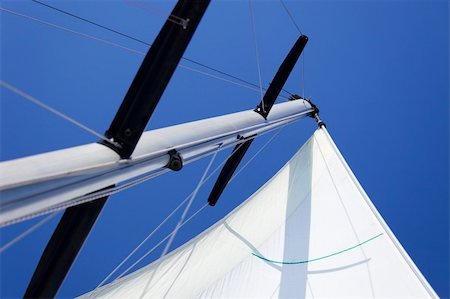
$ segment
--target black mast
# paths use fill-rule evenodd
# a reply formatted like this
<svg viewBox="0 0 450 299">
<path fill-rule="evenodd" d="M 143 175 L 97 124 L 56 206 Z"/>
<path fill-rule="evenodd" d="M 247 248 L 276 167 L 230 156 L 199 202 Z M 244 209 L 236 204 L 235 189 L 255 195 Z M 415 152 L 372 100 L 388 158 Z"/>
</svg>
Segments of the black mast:
<svg viewBox="0 0 450 299">
<path fill-rule="evenodd" d="M 110 126 L 105 135 L 113 140 L 117 146 L 101 141 L 100 142 L 118 153 L 121 157 L 125 159 L 130 157 L 160 99 L 211 0 L 179 0 L 150 48 Z M 56 295 L 70 268 L 108 198 L 107 196 L 92 202 L 72 207 L 66 210 L 45 249 L 25 293 L 23 298 L 52 298 Z"/>
<path fill-rule="evenodd" d="M 278 70 L 272 82 L 266 92 L 262 100 L 254 110 L 266 119 L 270 111 L 296 63 L 302 52 L 308 40 L 308 36 L 301 35 L 296 42 L 288 54 Z M 209 205 L 214 206 L 217 202 L 219 198 L 238 166 L 254 139 L 250 139 L 236 145 L 230 157 L 225 164 L 218 177 L 208 198 Z"/>
</svg>

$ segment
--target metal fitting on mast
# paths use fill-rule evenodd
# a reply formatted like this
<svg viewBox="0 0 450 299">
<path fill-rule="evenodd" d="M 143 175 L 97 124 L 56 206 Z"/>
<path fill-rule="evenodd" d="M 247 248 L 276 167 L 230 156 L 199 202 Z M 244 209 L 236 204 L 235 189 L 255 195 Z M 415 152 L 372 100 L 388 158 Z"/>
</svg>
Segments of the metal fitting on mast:
<svg viewBox="0 0 450 299">
<path fill-rule="evenodd" d="M 179 153 L 174 149 L 168 152 L 169 156 L 170 156 L 168 164 L 167 163 L 166 167 L 172 170 L 177 171 L 181 170 L 183 166 L 183 161 Z"/>
<path fill-rule="evenodd" d="M 320 119 L 319 114 L 320 110 L 318 108 L 310 99 L 304 98 L 296 94 L 292 94 L 289 99 L 290 101 L 297 100 L 302 100 L 306 101 L 310 104 L 313 109 L 313 110 L 310 115 L 310 117 L 314 118 L 316 121 L 319 127 L 320 128 L 325 127 L 326 129 L 326 124 Z"/>
</svg>

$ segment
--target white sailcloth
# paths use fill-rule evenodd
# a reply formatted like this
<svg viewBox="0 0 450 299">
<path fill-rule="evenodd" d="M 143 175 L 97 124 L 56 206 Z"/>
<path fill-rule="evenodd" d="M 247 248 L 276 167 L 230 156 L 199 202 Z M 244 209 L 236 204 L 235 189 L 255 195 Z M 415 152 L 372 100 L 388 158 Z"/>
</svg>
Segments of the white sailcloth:
<svg viewBox="0 0 450 299">
<path fill-rule="evenodd" d="M 206 231 L 165 257 L 117 281 L 103 287 L 92 293 L 85 294 L 82 298 L 232 298 L 250 297 L 259 298 L 305 298 L 342 297 L 375 298 L 383 297 L 396 298 L 439 298 L 409 257 L 381 217 L 354 176 L 325 129 L 319 129 L 314 134 L 291 160 L 268 182 L 232 212 Z"/>
</svg>

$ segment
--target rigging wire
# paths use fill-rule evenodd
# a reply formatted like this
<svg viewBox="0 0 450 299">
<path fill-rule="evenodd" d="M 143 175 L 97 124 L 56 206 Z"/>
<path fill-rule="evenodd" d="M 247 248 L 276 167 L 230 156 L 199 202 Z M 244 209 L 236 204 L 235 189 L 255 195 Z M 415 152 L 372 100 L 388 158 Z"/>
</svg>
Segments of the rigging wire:
<svg viewBox="0 0 450 299">
<path fill-rule="evenodd" d="M 156 15 L 173 23 L 179 25 L 183 26 L 185 30 L 190 19 L 184 19 L 180 17 L 173 14 L 171 14 L 167 11 L 165 12 L 162 10 L 158 9 L 154 6 L 150 7 L 150 5 L 142 3 L 138 1 L 126 0 L 124 0 L 124 2 L 144 10 L 151 13 L 151 14 Z"/>
<path fill-rule="evenodd" d="M 120 146 L 108 138 L 103 135 L 88 127 L 82 124 L 74 119 L 59 111 L 49 106 L 30 95 L 8 83 L 0 79 L 0 85 L 25 99 L 50 112 L 66 120 L 82 129 L 107 142 L 115 146 Z"/>
<path fill-rule="evenodd" d="M 160 257 L 160 258 L 164 257 L 169 250 L 180 227 L 180 226 L 183 222 L 192 204 L 195 199 L 200 188 L 202 186 L 206 176 L 220 149 L 221 145 L 220 145 L 218 149 L 215 152 L 212 157 L 201 178 L 193 192 L 188 203 L 185 208 L 175 228 Z"/>
<path fill-rule="evenodd" d="M 178 232 L 181 227 L 188 212 L 192 204 L 195 199 L 200 188 L 203 183 L 208 172 L 211 166 L 215 159 L 217 154 L 220 149 L 221 144 L 215 152 L 204 172 L 196 187 L 192 193 L 190 199 L 183 212 L 178 222 L 175 227 L 171 233 L 169 238 L 163 251 L 160 256 L 160 259 L 166 255 L 170 248 Z M 140 298 L 144 295 L 145 291 L 150 284 L 153 279 L 154 273 L 158 270 L 159 264 L 147 282 L 142 294 Z M 204 207 L 207 205 L 205 203 Z"/>
<path fill-rule="evenodd" d="M 117 271 L 119 269 L 145 244 L 170 218 L 184 205 L 191 196 L 192 195 L 189 195 L 161 222 L 159 224 L 154 230 L 145 237 L 143 241 L 130 252 L 125 259 L 124 259 L 101 281 L 93 291 L 94 292 L 100 287 L 104 285 L 106 281 L 112 277 Z"/>
<path fill-rule="evenodd" d="M 148 240 L 152 236 L 175 214 L 175 212 L 179 210 L 194 194 L 195 190 L 200 187 L 210 179 L 214 173 L 218 171 L 222 165 L 226 163 L 226 162 L 234 153 L 237 149 L 234 151 L 212 171 L 210 175 L 204 179 L 202 179 L 196 189 L 189 194 L 166 218 L 149 234 L 147 236 L 137 247 L 133 249 L 129 255 L 114 269 L 108 274 L 106 278 L 101 281 L 99 285 L 94 289 L 94 291 L 100 287 L 104 285 L 105 282 L 117 272 L 119 268 L 133 256 Z M 214 156 L 216 155 L 220 148 L 220 146 L 215 153 Z"/>
<path fill-rule="evenodd" d="M 103 197 L 112 195 L 128 189 L 139 184 L 144 182 L 152 178 L 170 171 L 167 167 L 159 171 L 150 173 L 130 181 L 121 185 L 103 190 L 76 198 L 68 202 L 61 203 L 51 207 L 35 212 L 1 223 L 0 227 L 10 225 L 44 215 L 50 213 L 63 210 L 64 209 L 87 202 L 95 200 Z M 227 159 L 226 159 L 206 178 L 205 182 L 210 179 L 213 174 L 217 171 L 226 163 Z M 209 155 L 209 153 L 196 157 L 188 162 L 193 162 L 202 158 Z M 259 136 L 262 136 L 277 129 L 275 128 L 259 134 Z M 235 144 L 231 144 L 221 148 L 225 149 L 234 145 Z M 243 145 L 241 144 L 235 149 L 237 150 Z M 256 136 L 250 137 L 248 138 L 251 139 L 256 138 Z M 299 119 L 292 121 L 294 122 Z M 235 152 L 234 150 L 232 154 Z"/>
<path fill-rule="evenodd" d="M 69 12 L 53 6 L 37 0 L 31 0 L 34 2 L 41 5 L 67 15 L 85 22 L 111 32 L 127 38 L 147 46 L 151 46 L 152 44 L 140 39 L 119 31 L 112 28 L 90 20 Z M 260 86 L 249 81 L 241 78 L 213 67 L 207 65 L 187 57 L 182 57 L 183 60 L 187 61 L 220 74 L 236 80 L 242 83 L 248 84 L 248 85 L 259 88 Z M 293 94 L 283 89 L 283 91 L 291 95 Z M 264 92 L 268 89 L 263 88 Z M 227 82 L 232 82 L 231 80 Z"/>
<path fill-rule="evenodd" d="M 261 108 L 263 112 L 265 112 L 264 97 L 263 89 L 262 85 L 261 72 L 259 57 L 258 43 L 257 42 L 256 28 L 254 16 L 253 8 L 251 0 L 249 0 L 249 6 L 251 22 L 253 39 L 255 49 L 255 53 L 257 69 L 258 73 L 259 85 L 261 97 L 261 104 L 262 102 Z"/>
<path fill-rule="evenodd" d="M 256 87 L 249 86 L 224 78 L 193 68 L 190 67 L 185 65 L 179 64 L 178 66 L 185 69 L 190 70 L 190 71 L 199 73 L 208 77 L 209 77 L 222 81 L 238 86 L 251 90 L 258 92 L 261 90 L 259 88 L 256 84 Z M 289 100 L 289 98 L 285 96 L 279 95 L 278 97 L 283 99 L 285 100 Z M 263 90 L 267 90 L 265 89 L 263 88 Z"/>
<path fill-rule="evenodd" d="M 94 289 L 94 291 L 104 285 L 105 282 L 117 272 L 119 268 L 133 256 L 137 251 L 139 249 L 143 246 L 145 242 L 161 228 L 163 224 L 169 220 L 175 213 L 177 211 L 193 196 L 196 189 L 200 187 L 210 179 L 226 162 L 242 145 L 241 144 L 225 159 L 204 179 L 202 179 L 197 188 L 188 195 L 169 215 L 149 234 L 147 236 L 136 248 L 132 250 L 132 251 L 119 265 L 108 274 L 106 278 L 101 281 L 99 285 Z M 216 155 L 221 147 L 219 147 L 214 155 Z"/>
<path fill-rule="evenodd" d="M 303 34 L 299 26 L 295 20 L 295 19 L 284 1 L 285 0 L 279 0 L 294 26 L 295 26 L 298 32 L 302 35 L 304 35 Z M 305 98 L 305 79 L 304 75 L 305 61 L 305 55 L 303 52 L 302 59 L 301 74 L 302 80 L 301 85 L 302 83 L 302 98 Z"/>
<path fill-rule="evenodd" d="M 148 251 L 139 259 L 124 271 L 113 281 L 116 281 L 121 278 L 125 275 L 138 264 L 146 257 L 150 254 L 163 243 L 169 238 L 170 238 L 174 231 L 173 231 L 167 235 L 158 243 Z M 195 217 L 209 205 L 208 202 L 201 207 L 192 215 L 185 221 L 180 225 L 180 229 L 182 227 L 190 221 Z"/>
<path fill-rule="evenodd" d="M 162 244 L 166 240 L 168 239 L 173 232 L 168 235 L 162 240 L 153 247 L 147 252 L 131 266 L 117 277 L 114 281 L 118 280 L 126 274 L 147 256 Z M 282 127 L 262 146 L 260 150 L 258 150 L 240 170 L 240 171 L 235 174 L 232 179 L 233 179 L 243 170 L 248 166 L 250 162 L 254 160 L 259 153 L 270 144 L 273 140 L 279 133 L 283 127 Z M 241 147 L 243 143 L 241 143 L 218 167 L 212 171 L 210 175 L 202 182 L 206 183 L 223 164 L 225 164 L 228 159 Z M 202 207 L 186 221 L 180 226 L 180 228 L 197 214 L 209 204 L 206 204 Z M 191 196 L 189 195 L 185 200 Z"/>
<path fill-rule="evenodd" d="M 103 39 L 87 34 L 45 21 L 26 15 L 0 7 L 0 10 L 46 25 L 55 28 L 89 39 L 125 50 L 131 52 L 144 56 L 147 54 L 141 51 L 137 50 Z M 185 69 L 219 80 L 239 86 L 247 89 L 255 91 L 259 91 L 259 89 L 255 89 L 255 87 L 260 87 L 257 85 L 252 83 L 234 76 L 218 70 L 214 68 L 201 64 L 190 59 L 184 58 L 187 61 L 192 62 L 199 65 L 204 67 L 235 79 L 246 84 L 242 84 L 215 75 L 204 72 L 200 70 L 180 64 L 178 66 Z M 289 98 L 285 96 L 278 96 L 284 100 L 288 100 Z M 248 84 L 252 86 L 244 85 Z"/>
<path fill-rule="evenodd" d="M 121 278 L 125 275 L 138 264 L 146 257 L 150 254 L 169 238 L 171 237 L 175 230 L 170 233 L 153 247 L 134 263 L 117 277 L 114 281 L 116 281 Z M 275 133 L 273 135 L 249 160 L 240 170 L 240 171 L 235 174 L 232 179 L 234 179 L 250 162 L 254 160 L 259 153 L 270 144 L 273 140 L 281 131 L 284 127 L 284 126 Z M 209 205 L 207 203 L 198 210 L 187 220 L 180 225 L 180 228 L 193 218 L 199 213 L 206 207 Z M 206 182 L 210 178 L 219 167 L 218 167 L 203 181 Z M 231 156 L 235 151 L 233 151 L 228 158 L 224 160 L 221 164 L 224 164 Z M 238 147 L 236 150 L 240 149 Z M 99 285 L 96 289 L 100 287 Z"/>
<path fill-rule="evenodd" d="M 284 2 L 283 0 L 279 0 L 285 10 L 289 16 L 292 22 L 300 34 L 303 34 L 295 20 L 295 19 L 291 13 L 287 6 Z"/>
<path fill-rule="evenodd" d="M 229 182 L 232 182 L 248 165 L 256 158 L 258 154 L 268 146 L 278 135 L 286 126 L 287 125 L 283 126 L 275 132 L 265 144 L 248 160 L 233 176 L 230 180 Z"/>
<path fill-rule="evenodd" d="M 145 53 L 128 47 L 123 46 L 119 44 L 112 42 L 87 34 L 77 31 L 58 25 L 45 21 L 36 18 L 23 14 L 10 10 L 0 7 L 0 10 L 3 11 L 7 12 L 11 14 L 25 18 L 42 24 L 55 28 L 81 36 L 85 38 L 91 39 L 96 41 L 102 43 L 109 45 L 142 55 L 145 55 Z"/>
<path fill-rule="evenodd" d="M 59 12 L 75 18 L 83 21 L 93 25 L 109 31 L 122 36 L 130 39 L 143 44 L 150 46 L 150 44 L 142 40 L 129 35 L 113 29 L 109 27 L 105 26 L 93 21 L 87 19 L 64 10 L 58 8 L 40 1 L 36 0 L 31 0 L 31 1 L 41 5 Z"/>
<path fill-rule="evenodd" d="M 14 245 L 18 242 L 37 229 L 55 217 L 58 213 L 59 212 L 54 212 L 43 219 L 29 228 L 18 236 L 0 248 L 0 254 L 2 253 L 9 248 Z"/>
<path fill-rule="evenodd" d="M 304 73 L 305 69 L 305 53 L 303 52 L 302 62 L 301 69 L 301 73 L 302 81 L 301 79 L 302 89 L 302 98 L 305 99 L 305 77 Z"/>
<path fill-rule="evenodd" d="M 149 238 L 155 234 L 169 218 L 173 216 L 190 197 L 194 195 L 194 190 L 152 231 L 136 248 L 132 250 L 130 254 L 117 266 L 107 275 L 107 277 L 100 282 L 93 291 L 92 294 L 96 290 L 104 285 L 120 268 L 126 262 L 147 242 Z M 233 177 L 230 182 L 235 178 L 263 151 L 273 140 L 281 131 L 285 126 L 284 126 L 275 133 L 272 136 L 249 160 L 246 164 L 243 165 L 240 169 Z M 196 189 L 200 187 L 210 179 L 227 161 L 243 144 L 242 142 L 237 148 L 233 150 L 231 154 L 225 159 L 205 178 L 199 184 Z M 114 280 L 116 280 L 124 275 L 147 256 L 157 248 L 165 241 L 170 237 L 166 236 L 167 237 L 162 240 L 156 245 L 147 253 L 136 262 L 131 267 L 121 274 Z"/>
</svg>

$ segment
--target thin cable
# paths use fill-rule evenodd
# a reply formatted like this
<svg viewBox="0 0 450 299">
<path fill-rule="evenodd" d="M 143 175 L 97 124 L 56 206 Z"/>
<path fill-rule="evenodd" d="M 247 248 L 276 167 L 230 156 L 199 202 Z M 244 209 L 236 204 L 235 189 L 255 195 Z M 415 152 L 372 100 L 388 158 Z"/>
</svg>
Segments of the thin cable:
<svg viewBox="0 0 450 299">
<path fill-rule="evenodd" d="M 49 215 L 31 227 L 15 238 L 0 248 L 0 253 L 2 253 L 9 248 L 15 244 L 34 231 L 55 217 L 58 213 L 59 212 L 53 212 L 55 213 Z"/>
<path fill-rule="evenodd" d="M 103 286 L 105 282 L 115 274 L 119 269 L 124 264 L 146 243 L 177 211 L 183 206 L 190 197 L 191 196 L 188 196 L 159 224 L 152 232 L 148 234 L 144 240 L 128 254 L 128 256 L 117 266 L 98 284 L 94 290 L 94 291 L 98 289 L 99 287 Z"/>
<path fill-rule="evenodd" d="M 96 290 L 104 285 L 108 279 L 112 277 L 124 263 L 130 259 L 132 255 L 134 255 L 151 236 L 183 205 L 188 199 L 193 197 L 195 192 L 215 174 L 221 167 L 243 144 L 242 142 L 232 153 L 213 170 L 209 176 L 205 177 L 206 170 L 196 189 L 187 196 L 157 227 L 116 267 L 113 271 L 108 274 L 108 276 L 99 283 L 88 298 L 92 296 Z M 274 138 L 278 135 L 285 126 L 284 126 L 276 132 L 252 157 L 231 179 L 230 181 L 234 179 L 239 175 L 241 171 L 245 169 L 262 150 L 269 145 Z M 143 256 L 137 261 L 118 276 L 115 280 L 117 280 L 122 277 L 132 269 L 136 265 L 157 248 L 172 235 L 173 232 L 163 239 L 152 248 Z M 206 204 L 192 216 L 177 229 L 179 229 L 209 204 Z M 219 150 L 218 149 L 214 155 L 216 155 Z M 209 164 L 207 169 L 211 168 Z M 210 163 L 211 165 L 213 160 L 211 160 Z"/>
<path fill-rule="evenodd" d="M 214 169 L 209 176 L 205 178 L 207 171 L 204 174 L 202 178 L 196 188 L 160 223 L 134 250 L 112 271 L 108 275 L 94 290 L 94 291 L 102 286 L 112 275 L 116 273 L 118 269 L 136 253 L 138 249 L 140 249 L 144 243 L 146 243 L 151 236 L 157 231 L 161 228 L 164 223 L 175 214 L 187 200 L 195 196 L 199 188 L 211 178 L 213 174 L 219 170 L 222 165 L 226 163 L 226 162 L 234 153 L 237 149 L 231 153 L 226 159 L 219 164 L 219 166 Z M 213 160 L 214 160 L 221 147 L 219 147 L 214 154 L 214 159 L 211 160 L 208 166 L 207 170 L 209 170 Z M 242 146 L 241 144 L 238 148 Z"/>
<path fill-rule="evenodd" d="M 114 281 L 116 281 L 121 278 L 125 275 L 139 263 L 146 257 L 150 254 L 170 237 L 174 232 L 173 230 L 172 232 L 167 235 L 158 243 L 148 251 L 139 259 L 117 277 Z M 180 225 L 180 229 L 182 227 L 195 217 L 209 205 L 210 204 L 206 203 L 185 221 Z"/>
<path fill-rule="evenodd" d="M 166 255 L 170 248 L 176 236 L 176 235 L 180 228 L 199 190 L 204 181 L 207 174 L 217 154 L 218 149 L 214 154 L 210 161 L 201 178 L 191 196 L 188 204 L 187 204 L 179 221 L 172 232 L 170 238 L 169 238 L 165 247 L 161 254 L 159 259 L 162 259 Z M 145 287 L 140 297 L 141 299 L 144 295 L 145 291 L 152 281 L 155 273 L 158 269 L 159 265 L 158 265 L 147 282 Z"/>
<path fill-rule="evenodd" d="M 283 0 L 279 0 L 289 17 L 296 28 L 301 35 L 303 35 L 303 34 L 295 20 L 295 19 L 292 14 Z M 304 75 L 304 67 L 305 59 L 305 55 L 303 52 L 302 65 L 302 70 L 301 68 L 302 76 L 302 98 L 305 98 L 305 91 L 304 80 L 305 82 Z"/>
<path fill-rule="evenodd" d="M 214 174 L 214 173 L 218 171 L 223 164 L 225 164 L 228 159 L 243 145 L 241 143 L 232 153 L 213 170 L 209 176 L 201 180 L 200 183 L 195 190 L 188 195 L 179 206 L 176 210 L 178 210 L 188 199 L 192 197 L 195 191 L 196 190 L 209 180 Z M 150 250 L 150 252 L 147 252 L 145 256 L 141 257 L 138 261 L 129 268 L 115 279 L 116 280 L 123 276 L 126 273 L 133 267 L 149 254 L 161 244 L 171 235 L 168 235 Z M 110 273 L 107 278 L 102 281 L 96 288 L 97 289 L 103 285 L 114 273 Z M 174 210 L 168 217 L 172 216 L 175 212 Z M 120 266 L 118 266 L 117 268 L 112 271 L 116 272 Z M 183 225 L 185 224 L 183 223 L 178 229 Z M 216 151 L 215 155 L 216 155 L 218 151 Z M 209 164 L 208 168 L 208 170 L 210 166 Z M 207 203 L 206 205 L 202 208 L 206 207 Z M 199 212 L 197 210 L 196 214 Z M 191 217 L 192 218 L 195 214 Z M 129 257 L 126 258 L 129 259 Z M 190 220 L 189 218 L 188 221 Z"/>
<path fill-rule="evenodd" d="M 156 15 L 173 23 L 183 26 L 184 30 L 186 28 L 189 21 L 188 19 L 184 19 L 180 17 L 173 14 L 171 14 L 167 11 L 165 12 L 162 10 L 158 9 L 154 6 L 150 7 L 150 5 L 139 2 L 141 1 L 136 1 L 124 0 L 125 3 L 129 3 L 131 5 L 139 8 L 151 13 L 151 14 Z"/>
<path fill-rule="evenodd" d="M 195 199 L 200 188 L 202 186 L 206 176 L 208 173 L 211 166 L 215 159 L 220 148 L 219 146 L 219 149 L 215 152 L 210 161 L 202 176 L 195 189 L 189 201 L 184 210 L 182 215 L 173 231 L 173 233 L 170 238 L 165 247 L 160 257 L 160 258 L 164 257 L 169 250 L 173 242 L 180 227 L 180 226 L 183 222 L 192 204 Z"/>
<path fill-rule="evenodd" d="M 52 207 L 36 212 L 2 223 L 0 227 L 10 225 L 37 217 L 50 213 L 60 211 L 67 208 L 104 197 L 112 195 L 130 188 L 154 177 L 165 173 L 171 170 L 166 168 L 159 171 L 145 175 L 145 176 L 138 178 L 122 185 L 110 188 L 87 195 L 82 196 L 71 201 L 60 204 L 56 206 Z M 228 157 L 217 166 L 205 180 L 204 183 L 210 179 L 226 162 L 230 157 L 233 154 L 244 144 L 242 142 Z M 194 158 L 191 162 L 193 162 L 204 157 L 205 155 Z M 265 132 L 259 135 L 261 136 L 271 131 L 270 129 L 269 131 Z M 225 149 L 233 145 L 233 144 L 221 148 Z M 193 194 L 191 193 L 185 200 Z"/>
<path fill-rule="evenodd" d="M 289 94 L 291 96 L 295 95 L 292 93 L 291 93 L 283 88 L 282 87 L 282 91 Z"/>
<path fill-rule="evenodd" d="M 115 146 L 119 145 L 110 140 L 101 134 L 93 130 L 61 112 L 47 105 L 30 95 L 21 90 L 2 80 L 0 80 L 0 85 L 9 90 L 29 101 L 46 110 L 66 120 L 84 130 L 105 141 Z"/>
<path fill-rule="evenodd" d="M 114 281 L 116 281 L 125 275 L 146 257 L 150 254 L 164 242 L 169 238 L 175 233 L 175 229 L 147 252 L 132 265 L 119 275 Z M 255 154 L 233 177 L 230 181 L 234 179 L 267 145 L 279 134 L 284 127 L 283 127 L 275 133 Z M 198 210 L 187 220 L 180 225 L 179 230 L 183 226 L 193 218 L 205 208 L 209 204 L 207 203 Z M 196 189 L 197 189 L 204 183 L 219 169 L 221 165 L 218 166 L 210 175 L 203 180 L 200 180 L 202 183 L 198 185 Z M 221 164 L 223 164 L 232 156 L 235 151 L 233 151 L 228 158 L 224 160 Z M 96 289 L 97 289 L 101 286 L 99 285 Z M 207 173 L 205 171 L 204 175 Z M 210 165 L 208 165 L 208 169 Z M 188 196 L 185 200 L 187 200 Z"/>
<path fill-rule="evenodd" d="M 302 96 L 304 100 L 305 98 L 305 78 L 304 74 L 305 64 L 305 53 L 303 53 L 302 62 L 301 73 L 302 71 Z"/>
<path fill-rule="evenodd" d="M 295 20 L 295 19 L 289 10 L 287 6 L 284 2 L 285 1 L 281 0 L 280 1 L 283 7 L 289 16 L 292 22 L 297 29 L 300 34 L 303 34 Z"/>
<path fill-rule="evenodd" d="M 0 10 L 31 20 L 42 24 L 62 30 L 68 32 L 93 40 L 109 45 L 129 51 L 143 55 L 145 55 L 145 53 L 123 46 L 119 44 L 102 39 L 96 37 L 91 35 L 86 34 L 61 26 L 48 22 L 39 19 L 26 15 L 19 13 L 0 7 Z"/>
<path fill-rule="evenodd" d="M 130 35 L 111 28 L 93 21 L 87 19 L 64 10 L 58 8 L 48 4 L 35 0 L 31 0 L 34 2 L 41 5 L 67 15 L 88 23 L 111 32 L 127 38 L 131 40 L 135 41 L 147 46 L 151 46 L 151 44 L 141 39 L 139 39 Z M 186 57 L 182 57 L 182 59 L 202 67 L 218 73 L 234 79 L 243 83 L 247 84 L 251 86 L 259 88 L 258 85 L 251 82 L 228 73 L 207 65 Z M 292 95 L 290 92 L 283 90 L 284 91 Z"/>
<path fill-rule="evenodd" d="M 36 212 L 5 222 L 0 225 L 0 228 L 5 226 L 10 225 L 44 215 L 49 213 L 56 212 L 63 210 L 70 207 L 82 204 L 88 202 L 96 200 L 103 197 L 108 197 L 112 195 L 130 188 L 154 177 L 167 172 L 171 170 L 166 168 L 162 170 L 154 173 L 151 173 L 143 177 L 141 177 L 130 182 L 122 185 L 110 188 L 87 195 L 82 196 L 71 201 L 67 202 Z"/>
<path fill-rule="evenodd" d="M 42 24 L 75 34 L 76 35 L 102 43 L 144 56 L 146 55 L 146 53 L 127 47 L 121 45 L 113 42 L 90 35 L 48 22 L 32 17 L 9 10 L 0 7 L 0 10 L 37 22 Z M 252 83 L 221 71 L 216 69 L 197 62 L 193 60 L 187 58 L 183 58 L 185 60 L 225 75 L 238 80 L 251 86 L 247 86 L 243 84 L 222 78 L 187 66 L 179 64 L 178 66 L 185 69 L 219 80 L 239 86 L 248 89 L 255 91 L 259 91 L 260 90 L 251 87 L 254 86 L 258 87 L 258 85 Z M 278 97 L 288 100 L 290 98 L 283 96 Z"/>
<path fill-rule="evenodd" d="M 251 82 L 238 77 L 225 72 L 220 70 L 201 63 L 194 60 L 190 59 L 186 57 L 182 57 L 182 59 L 188 61 L 197 65 L 208 69 L 218 73 L 229 77 L 246 84 L 250 85 L 250 86 L 258 88 L 257 91 L 259 91 L 260 86 Z M 282 90 L 285 92 L 289 94 L 291 94 L 291 93 L 285 90 Z M 263 91 L 267 91 L 267 89 L 263 87 Z M 237 84 L 235 82 L 231 81 L 229 81 L 235 84 Z"/>
<path fill-rule="evenodd" d="M 211 174 L 202 180 L 199 181 L 202 182 L 198 185 L 196 189 L 200 187 L 210 179 L 214 174 L 216 172 L 220 169 L 222 165 L 226 163 L 229 158 L 244 144 L 242 142 L 233 152 L 212 171 Z M 168 235 L 156 245 L 148 252 L 136 262 L 128 269 L 118 277 L 114 280 L 116 280 L 120 278 L 149 254 L 155 250 L 158 247 L 166 240 L 170 237 Z M 280 133 L 281 129 L 276 133 L 266 142 L 260 150 L 256 152 L 254 156 L 241 168 L 239 172 L 236 173 L 232 179 L 233 179 L 252 161 L 270 142 Z M 201 211 L 199 210 L 185 222 L 180 226 L 180 228 L 188 221 Z M 188 197 L 187 196 L 183 202 L 183 203 L 190 197 L 192 196 L 194 192 L 192 192 Z M 202 207 L 202 209 L 208 205 L 208 203 Z M 102 286 L 100 284 L 96 289 Z"/>
<path fill-rule="evenodd" d="M 259 83 L 261 98 L 261 104 L 262 102 L 261 108 L 264 113 L 265 111 L 265 107 L 263 99 L 264 97 L 263 89 L 262 84 L 261 73 L 259 57 L 259 53 L 257 39 L 255 22 L 254 17 L 253 9 L 251 0 L 249 0 L 249 8 L 251 17 L 251 21 L 253 38 L 254 43 L 256 60 L 258 75 Z"/>
<path fill-rule="evenodd" d="M 167 235 L 159 242 L 149 250 L 140 258 L 134 263 L 119 275 L 114 281 L 118 280 L 125 275 L 138 264 L 146 257 L 150 254 L 162 244 L 170 237 L 173 232 L 173 231 Z M 209 205 L 207 203 L 198 210 L 183 223 L 181 224 L 180 228 L 183 226 L 195 217 L 199 213 L 205 208 Z M 87 299 L 90 299 L 103 284 L 99 284 L 90 294 Z"/>
<path fill-rule="evenodd" d="M 193 68 L 181 64 L 177 65 L 181 68 L 183 68 L 189 70 L 193 72 L 196 72 L 209 77 L 219 80 L 245 88 L 251 90 L 258 92 L 260 92 L 259 86 L 258 88 L 256 88 L 249 86 L 236 82 L 230 80 L 211 74 L 207 73 L 197 69 Z M 279 95 L 278 97 L 287 100 L 289 100 L 289 98 L 284 96 Z"/>
<path fill-rule="evenodd" d="M 130 39 L 149 46 L 152 45 L 144 41 L 129 35 L 118 31 L 95 22 L 82 17 L 50 5 L 37 0 L 31 0 L 31 1 L 44 6 L 51 9 L 55 10 L 59 12 L 75 18 L 83 21 L 96 26 L 114 33 Z"/>
<path fill-rule="evenodd" d="M 259 153 L 263 151 L 274 139 L 282 130 L 285 126 L 283 126 L 271 136 L 271 137 L 255 154 L 238 170 L 233 176 L 230 180 L 230 182 L 234 180 L 252 161 L 257 157 Z"/>
</svg>

